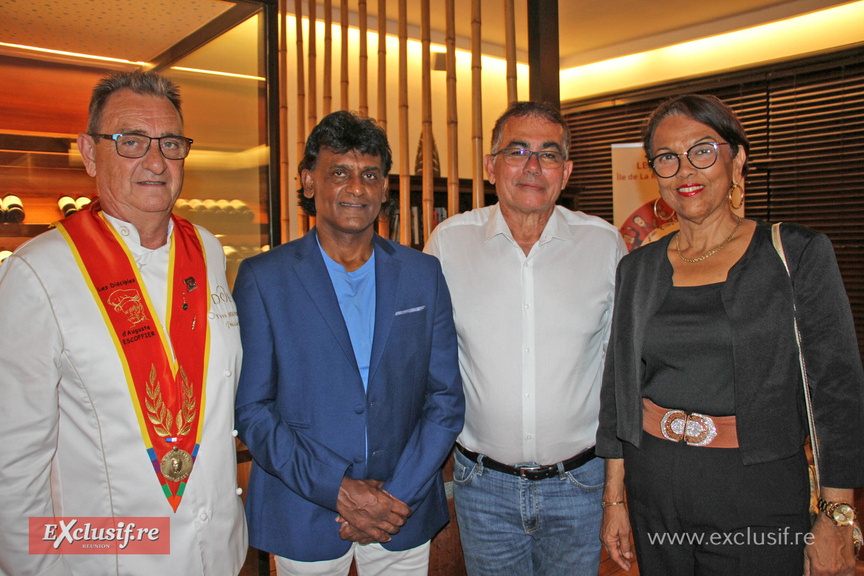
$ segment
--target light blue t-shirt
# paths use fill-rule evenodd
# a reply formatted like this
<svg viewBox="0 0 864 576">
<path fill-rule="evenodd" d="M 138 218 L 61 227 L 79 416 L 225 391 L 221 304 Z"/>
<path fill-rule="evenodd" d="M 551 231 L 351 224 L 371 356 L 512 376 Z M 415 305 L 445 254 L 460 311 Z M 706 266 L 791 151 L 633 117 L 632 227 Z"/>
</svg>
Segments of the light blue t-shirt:
<svg viewBox="0 0 864 576">
<path fill-rule="evenodd" d="M 319 244 L 319 248 L 327 268 L 345 322 L 348 330 L 354 353 L 364 386 L 364 391 L 368 386 L 368 379 L 374 330 L 375 308 L 376 301 L 375 264 L 374 250 L 368 261 L 355 271 L 349 272 L 341 265 L 328 256 Z"/>
</svg>

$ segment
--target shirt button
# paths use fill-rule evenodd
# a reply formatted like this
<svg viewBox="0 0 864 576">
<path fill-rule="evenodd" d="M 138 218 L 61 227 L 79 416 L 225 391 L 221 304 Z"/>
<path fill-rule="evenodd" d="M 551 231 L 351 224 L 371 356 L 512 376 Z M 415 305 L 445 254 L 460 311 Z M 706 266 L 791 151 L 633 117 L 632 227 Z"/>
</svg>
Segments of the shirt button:
<svg viewBox="0 0 864 576">
<path fill-rule="evenodd" d="M 230 369 L 226 369 L 224 372 L 225 377 L 229 377 L 232 376 L 232 372 Z"/>
<path fill-rule="evenodd" d="M 527 268 L 528 266 L 529 268 L 529 264 L 527 262 L 523 264 L 523 267 Z"/>
<path fill-rule="evenodd" d="M 204 522 L 208 521 L 209 517 L 208 513 L 206 511 L 202 511 L 199 515 L 199 519 L 203 522 Z"/>
<path fill-rule="evenodd" d="M 238 496 L 242 495 L 243 491 L 243 489 L 239 487 L 235 490 L 236 495 Z"/>
<path fill-rule="evenodd" d="M 526 353 L 530 353 L 530 348 L 526 348 L 525 351 Z"/>
<path fill-rule="evenodd" d="M 232 429 L 232 435 L 233 437 L 237 437 L 238 436 L 238 432 L 235 428 L 233 431 Z"/>
<path fill-rule="evenodd" d="M 533 437 L 531 436 L 533 435 L 529 434 L 525 437 L 530 440 Z"/>
<path fill-rule="evenodd" d="M 531 394 L 530 393 L 526 393 L 525 396 L 526 398 L 530 398 Z"/>
<path fill-rule="evenodd" d="M 208 318 L 210 319 L 214 319 L 215 317 L 215 313 L 213 312 L 209 312 L 208 314 Z"/>
</svg>

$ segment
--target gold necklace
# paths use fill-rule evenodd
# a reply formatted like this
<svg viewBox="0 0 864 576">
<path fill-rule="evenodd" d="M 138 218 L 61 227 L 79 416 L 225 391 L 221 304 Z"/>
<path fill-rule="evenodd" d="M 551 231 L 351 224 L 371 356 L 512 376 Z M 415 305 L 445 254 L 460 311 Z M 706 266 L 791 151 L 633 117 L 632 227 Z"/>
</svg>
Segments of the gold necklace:
<svg viewBox="0 0 864 576">
<path fill-rule="evenodd" d="M 732 239 L 740 227 L 743 221 L 742 217 L 738 216 L 738 221 L 736 226 L 727 238 L 718 246 L 712 250 L 694 259 L 687 258 L 683 256 L 680 246 L 680 230 L 676 237 L 676 246 L 677 252 L 681 260 L 690 263 L 696 263 L 706 259 L 719 251 L 727 245 Z"/>
</svg>

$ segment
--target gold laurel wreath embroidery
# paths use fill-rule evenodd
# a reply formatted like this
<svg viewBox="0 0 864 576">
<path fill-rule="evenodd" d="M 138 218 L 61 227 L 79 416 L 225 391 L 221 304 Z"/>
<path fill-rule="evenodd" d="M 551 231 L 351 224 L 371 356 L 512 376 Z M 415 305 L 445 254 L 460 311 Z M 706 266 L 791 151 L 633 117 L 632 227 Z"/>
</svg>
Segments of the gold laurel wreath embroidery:
<svg viewBox="0 0 864 576">
<path fill-rule="evenodd" d="M 156 380 L 156 374 L 155 365 L 151 365 L 150 377 L 146 387 L 146 396 L 145 403 L 148 413 L 148 418 L 154 426 L 154 431 L 159 435 L 163 437 L 169 436 L 172 419 L 171 413 L 166 407 L 162 399 L 161 389 L 159 384 Z"/>
<path fill-rule="evenodd" d="M 149 381 L 146 386 L 146 396 L 145 403 L 150 421 L 154 426 L 154 430 L 159 436 L 166 437 L 171 435 L 170 431 L 172 422 L 176 422 L 177 436 L 190 434 L 192 423 L 195 418 L 196 401 L 194 397 L 193 388 L 181 366 L 180 371 L 183 381 L 181 387 L 183 395 L 183 403 L 175 418 L 167 408 L 162 398 L 160 383 L 156 379 L 156 367 L 151 365 Z"/>
<path fill-rule="evenodd" d="M 183 379 L 182 389 L 184 398 L 182 408 L 178 411 L 176 419 L 178 435 L 187 435 L 191 430 L 191 426 L 195 416 L 195 408 L 196 402 L 193 393 L 193 388 L 185 374 L 185 372 L 180 366 L 180 373 Z"/>
</svg>

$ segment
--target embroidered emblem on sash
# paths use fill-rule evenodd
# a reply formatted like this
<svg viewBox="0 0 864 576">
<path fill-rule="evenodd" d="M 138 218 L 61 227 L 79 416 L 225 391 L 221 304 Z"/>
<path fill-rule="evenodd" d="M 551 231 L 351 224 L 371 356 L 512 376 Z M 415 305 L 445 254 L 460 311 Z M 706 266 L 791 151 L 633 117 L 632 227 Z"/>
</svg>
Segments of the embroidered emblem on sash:
<svg viewBox="0 0 864 576">
<path fill-rule="evenodd" d="M 112 305 L 116 311 L 125 313 L 129 320 L 130 324 L 134 325 L 146 320 L 146 316 L 140 292 L 133 289 L 128 290 L 124 289 L 120 289 L 112 292 L 108 299 L 108 303 Z"/>
</svg>

